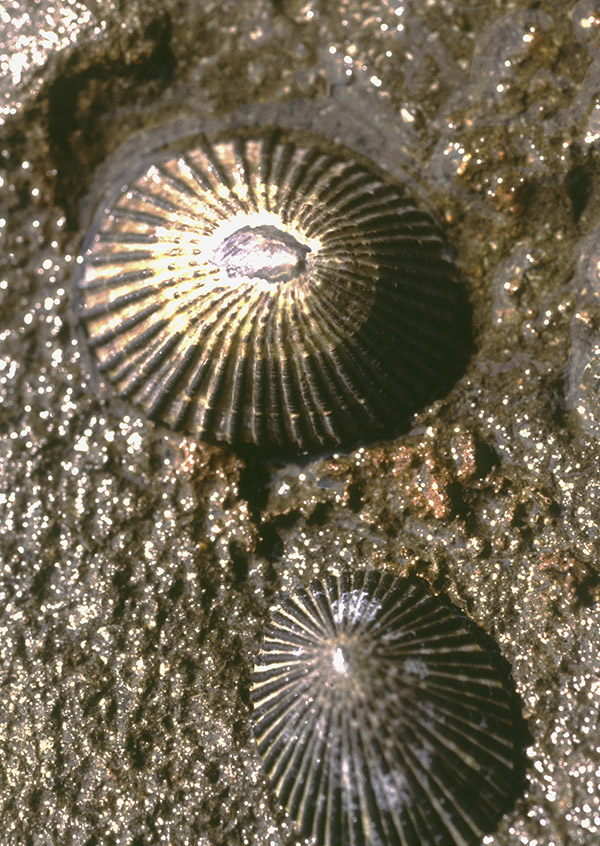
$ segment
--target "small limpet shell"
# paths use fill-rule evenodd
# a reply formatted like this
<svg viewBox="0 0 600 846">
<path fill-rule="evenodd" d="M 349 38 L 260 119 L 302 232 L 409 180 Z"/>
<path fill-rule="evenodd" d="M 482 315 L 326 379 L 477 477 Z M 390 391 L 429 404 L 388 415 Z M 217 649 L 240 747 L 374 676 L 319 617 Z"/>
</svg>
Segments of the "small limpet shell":
<svg viewBox="0 0 600 846">
<path fill-rule="evenodd" d="M 201 437 L 280 450 L 314 450 L 375 437 L 406 418 L 452 381 L 464 360 L 468 334 L 467 306 L 442 234 L 429 213 L 418 208 L 402 187 L 361 156 L 311 133 L 253 128 L 194 138 L 161 147 L 130 172 L 124 172 L 97 213 L 85 244 L 79 286 L 82 317 L 101 372 L 121 396 L 131 399 L 149 418 Z"/>
<path fill-rule="evenodd" d="M 429 591 L 420 580 L 396 578 L 373 570 L 359 570 L 314 581 L 273 608 L 250 684 L 255 736 L 270 782 L 304 836 L 313 836 L 319 846 L 363 844 L 370 846 L 463 846 L 479 844 L 482 836 L 493 829 L 519 786 L 518 722 L 511 699 L 496 668 L 461 614 Z"/>
</svg>

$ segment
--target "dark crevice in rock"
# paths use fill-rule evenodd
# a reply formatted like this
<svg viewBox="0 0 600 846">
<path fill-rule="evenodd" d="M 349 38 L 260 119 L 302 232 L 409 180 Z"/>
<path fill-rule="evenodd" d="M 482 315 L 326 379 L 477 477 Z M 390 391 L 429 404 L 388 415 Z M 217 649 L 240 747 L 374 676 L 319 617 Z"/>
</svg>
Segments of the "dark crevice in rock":
<svg viewBox="0 0 600 846">
<path fill-rule="evenodd" d="M 252 519 L 256 524 L 260 523 L 261 515 L 267 503 L 272 475 L 270 468 L 254 453 L 249 453 L 245 457 L 244 466 L 240 473 L 239 484 L 239 496 L 247 502 L 249 511 Z"/>
<path fill-rule="evenodd" d="M 321 503 L 317 503 L 306 522 L 308 526 L 322 526 L 326 524 L 333 510 L 332 502 L 322 502 Z"/>
<path fill-rule="evenodd" d="M 583 164 L 578 164 L 571 168 L 565 179 L 565 185 L 572 208 L 573 222 L 578 223 L 580 218 L 586 207 L 593 189 L 593 171 L 594 163 L 588 161 Z"/>
<path fill-rule="evenodd" d="M 359 513 L 363 505 L 363 501 L 364 491 L 362 482 L 356 481 L 349 484 L 347 491 L 347 504 L 349 509 L 355 513 Z"/>
<path fill-rule="evenodd" d="M 141 46 L 134 48 L 138 54 L 130 55 L 130 50 L 125 50 L 116 58 L 95 57 L 86 61 L 86 56 L 76 52 L 69 60 L 61 75 L 52 83 L 48 92 L 47 129 L 50 154 L 56 169 L 55 202 L 64 209 L 70 227 L 77 228 L 79 203 L 82 196 L 89 188 L 95 167 L 103 161 L 115 141 L 110 135 L 118 130 L 116 113 L 125 106 L 135 111 L 146 99 L 154 100 L 172 77 L 176 66 L 176 59 L 171 46 L 172 24 L 167 14 L 151 21 L 142 33 L 132 33 L 132 44 L 138 42 Z"/>
<path fill-rule="evenodd" d="M 236 583 L 244 583 L 247 577 L 249 566 L 247 549 L 239 542 L 232 539 L 228 546 L 228 550 L 231 557 L 232 565 L 232 572 Z"/>
<path fill-rule="evenodd" d="M 272 563 L 278 560 L 283 553 L 284 545 L 282 540 L 273 523 L 267 522 L 260 527 L 260 536 L 256 546 L 256 550 L 257 554 L 265 558 L 268 562 Z"/>
</svg>

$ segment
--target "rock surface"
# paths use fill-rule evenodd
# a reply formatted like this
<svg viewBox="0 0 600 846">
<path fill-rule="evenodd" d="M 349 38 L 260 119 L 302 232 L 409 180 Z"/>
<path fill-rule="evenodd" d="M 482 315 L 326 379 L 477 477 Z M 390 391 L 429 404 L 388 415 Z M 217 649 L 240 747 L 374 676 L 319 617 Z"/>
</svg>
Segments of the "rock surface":
<svg viewBox="0 0 600 846">
<path fill-rule="evenodd" d="M 10 0 L 2 19 L 0 110 L 0 813 L 3 843 L 278 845 L 300 842 L 269 788 L 249 731 L 248 680 L 272 597 L 340 564 L 374 566 L 423 577 L 490 634 L 511 666 L 530 732 L 526 791 L 485 842 L 488 846 L 593 846 L 600 837 L 600 482 L 598 478 L 600 415 L 600 194 L 596 162 L 600 137 L 600 5 L 594 0 L 401 1 L 319 0 L 80 2 Z M 73 284 L 90 190 L 107 157 L 137 132 L 184 119 L 201 123 L 248 106 L 251 117 L 270 103 L 292 123 L 302 111 L 297 99 L 313 104 L 312 122 L 392 170 L 408 170 L 446 224 L 473 307 L 476 351 L 465 374 L 449 393 L 414 418 L 408 432 L 393 440 L 283 466 L 176 437 L 146 422 L 92 381 L 73 302 Z"/>
</svg>

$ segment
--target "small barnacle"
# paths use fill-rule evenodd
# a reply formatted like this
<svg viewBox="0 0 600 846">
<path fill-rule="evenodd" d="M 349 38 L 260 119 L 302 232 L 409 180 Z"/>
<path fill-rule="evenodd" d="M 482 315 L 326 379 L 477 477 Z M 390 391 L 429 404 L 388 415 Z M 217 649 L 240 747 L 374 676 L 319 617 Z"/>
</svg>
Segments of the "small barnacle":
<svg viewBox="0 0 600 846">
<path fill-rule="evenodd" d="M 379 436 L 414 413 L 457 376 L 468 347 L 468 308 L 443 236 L 430 214 L 418 208 L 403 187 L 358 154 L 307 132 L 258 128 L 247 128 L 183 139 L 157 148 L 116 180 L 97 212 L 84 245 L 82 271 L 78 283 L 81 315 L 100 372 L 121 396 L 134 402 L 149 418 L 206 439 L 259 446 L 280 451 L 317 450 Z"/>
<path fill-rule="evenodd" d="M 267 774 L 280 800 L 297 823 L 302 836 L 313 837 L 319 846 L 406 846 L 467 846 L 479 843 L 511 805 L 522 780 L 520 758 L 521 720 L 503 678 L 466 619 L 443 599 L 430 593 L 421 580 L 393 578 L 392 574 L 360 569 L 313 582 L 273 607 L 253 674 L 251 686 L 254 732 Z"/>
</svg>

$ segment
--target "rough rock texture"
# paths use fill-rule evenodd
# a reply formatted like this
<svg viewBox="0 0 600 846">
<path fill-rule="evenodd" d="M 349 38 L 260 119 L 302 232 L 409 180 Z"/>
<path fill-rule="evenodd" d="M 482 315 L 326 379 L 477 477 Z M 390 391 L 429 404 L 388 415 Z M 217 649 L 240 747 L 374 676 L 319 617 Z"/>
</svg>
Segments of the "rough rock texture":
<svg viewBox="0 0 600 846">
<path fill-rule="evenodd" d="M 0 821 L 3 843 L 291 844 L 299 842 L 264 778 L 249 730 L 248 678 L 272 596 L 340 563 L 370 565 L 423 576 L 495 639 L 512 672 L 531 732 L 525 792 L 484 843 L 490 846 L 592 846 L 600 840 L 600 479 L 600 194 L 596 163 L 600 132 L 600 6 L 596 0 L 491 0 L 372 0 L 259 0 L 255 2 L 171 0 L 24 3 L 10 0 L 0 12 L 0 427 Z M 282 466 L 179 438 L 149 424 L 93 383 L 73 307 L 73 285 L 86 195 L 105 159 L 137 131 L 184 119 L 201 122 L 253 103 L 287 103 L 287 115 L 295 117 L 294 97 L 316 103 L 325 134 L 342 136 L 352 126 L 352 143 L 390 170 L 407 169 L 446 223 L 473 306 L 476 352 L 457 386 L 412 420 L 410 431 L 394 440 Z"/>
</svg>

